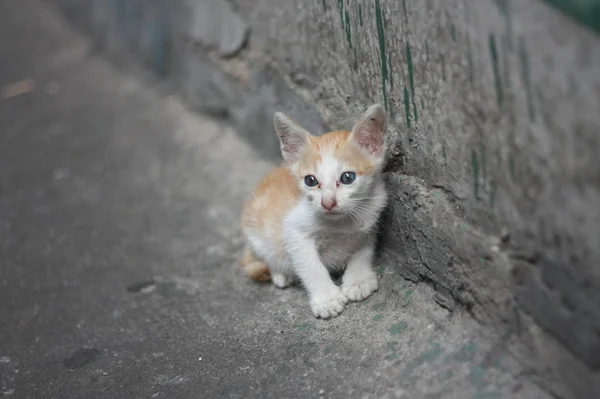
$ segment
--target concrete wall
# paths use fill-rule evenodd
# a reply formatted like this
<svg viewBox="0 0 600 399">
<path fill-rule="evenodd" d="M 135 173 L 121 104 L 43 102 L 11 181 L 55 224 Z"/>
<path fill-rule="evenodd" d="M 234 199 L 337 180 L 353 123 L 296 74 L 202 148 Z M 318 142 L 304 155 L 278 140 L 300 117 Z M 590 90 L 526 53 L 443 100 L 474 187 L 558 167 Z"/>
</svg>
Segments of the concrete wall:
<svg viewBox="0 0 600 399">
<path fill-rule="evenodd" d="M 457 311 L 468 311 L 498 336 L 498 350 L 509 350 L 517 356 L 543 388 L 559 397 L 591 398 L 600 388 L 600 73 L 599 1 L 523 0 L 362 0 L 179 0 L 175 1 L 147 0 L 90 1 L 54 0 L 77 22 L 94 34 L 104 49 L 116 55 L 135 54 L 160 75 L 195 109 L 227 118 L 268 157 L 278 158 L 278 144 L 271 126 L 273 111 L 282 109 L 316 133 L 335 128 L 350 128 L 354 117 L 373 101 L 385 104 L 391 116 L 390 188 L 393 199 L 382 235 L 382 261 L 410 279 L 434 285 L 441 305 Z"/>
</svg>

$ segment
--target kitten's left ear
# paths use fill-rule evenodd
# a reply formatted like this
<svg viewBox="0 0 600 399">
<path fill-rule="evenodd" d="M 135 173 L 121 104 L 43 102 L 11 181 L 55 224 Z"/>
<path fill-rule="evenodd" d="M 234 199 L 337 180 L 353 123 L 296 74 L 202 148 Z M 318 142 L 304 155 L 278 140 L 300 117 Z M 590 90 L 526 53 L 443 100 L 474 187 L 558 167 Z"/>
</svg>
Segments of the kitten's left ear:
<svg viewBox="0 0 600 399">
<path fill-rule="evenodd" d="M 359 147 L 370 155 L 380 158 L 383 154 L 385 141 L 385 136 L 387 125 L 387 119 L 385 109 L 381 104 L 376 104 L 369 107 L 356 123 L 351 132 L 351 138 Z"/>
</svg>

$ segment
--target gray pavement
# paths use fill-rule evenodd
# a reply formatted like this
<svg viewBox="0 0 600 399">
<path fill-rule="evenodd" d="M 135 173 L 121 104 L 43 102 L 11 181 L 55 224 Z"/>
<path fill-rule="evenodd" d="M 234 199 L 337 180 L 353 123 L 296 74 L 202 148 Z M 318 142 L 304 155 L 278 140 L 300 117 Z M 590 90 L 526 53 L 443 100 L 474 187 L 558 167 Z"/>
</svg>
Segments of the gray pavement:
<svg viewBox="0 0 600 399">
<path fill-rule="evenodd" d="M 243 199 L 271 165 L 226 126 L 187 111 L 177 98 L 161 96 L 154 82 L 114 68 L 99 56 L 90 54 L 90 44 L 45 3 L 36 0 L 0 1 L 0 88 L 20 81 L 0 97 L 0 396 L 15 398 L 363 398 L 547 398 L 500 344 L 486 339 L 487 333 L 459 309 L 452 313 L 436 304 L 432 289 L 403 280 L 397 272 L 402 263 L 379 260 L 381 290 L 367 301 L 349 305 L 340 317 L 325 321 L 314 319 L 301 288 L 282 290 L 248 281 L 236 266 L 242 243 L 237 220 Z"/>
</svg>

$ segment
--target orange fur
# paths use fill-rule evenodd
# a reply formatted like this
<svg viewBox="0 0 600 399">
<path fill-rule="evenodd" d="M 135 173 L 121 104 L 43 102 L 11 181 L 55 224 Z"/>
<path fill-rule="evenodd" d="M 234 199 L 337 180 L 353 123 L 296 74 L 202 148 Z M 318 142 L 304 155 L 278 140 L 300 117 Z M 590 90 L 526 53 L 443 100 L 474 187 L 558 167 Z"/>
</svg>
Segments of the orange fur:
<svg viewBox="0 0 600 399">
<path fill-rule="evenodd" d="M 246 247 L 241 261 L 242 266 L 250 278 L 254 280 L 263 282 L 267 282 L 271 280 L 271 276 L 270 271 L 268 267 L 265 262 L 257 258 L 253 251 L 248 247 Z"/>
<path fill-rule="evenodd" d="M 321 153 L 331 151 L 335 156 L 353 167 L 357 174 L 370 174 L 375 171 L 375 167 L 363 153 L 349 140 L 351 132 L 345 131 L 335 131 L 319 136 L 311 136 L 309 146 L 298 163 L 298 176 L 294 176 L 293 172 L 285 166 L 279 167 L 270 172 L 258 186 L 252 197 L 245 205 L 242 216 L 242 228 L 257 230 L 277 244 L 277 251 L 285 257 L 282 233 L 283 223 L 287 215 L 298 202 L 301 196 L 301 191 L 298 184 L 305 175 L 313 173 L 321 159 Z M 245 252 L 241 263 L 250 278 L 260 281 L 267 281 L 271 279 L 267 264 L 248 248 Z"/>
<path fill-rule="evenodd" d="M 296 181 L 290 170 L 284 167 L 280 167 L 273 170 L 258 186 L 253 196 L 245 205 L 242 217 L 242 229 L 257 229 L 268 235 L 278 243 L 277 247 L 283 256 L 284 249 L 281 234 L 285 217 L 296 204 L 301 194 Z M 270 273 L 267 265 L 248 248 L 242 260 L 242 264 L 249 277 L 258 281 L 270 281 Z M 263 263 L 260 268 L 257 262 Z"/>
<path fill-rule="evenodd" d="M 355 173 L 366 175 L 374 172 L 375 168 L 368 158 L 360 151 L 356 145 L 349 140 L 351 132 L 347 131 L 334 131 L 321 136 L 315 136 L 311 137 L 311 146 L 301 162 L 300 166 L 301 170 L 309 170 L 315 167 L 321 158 L 320 153 L 327 151 L 332 151 L 337 158 L 354 167 Z"/>
</svg>

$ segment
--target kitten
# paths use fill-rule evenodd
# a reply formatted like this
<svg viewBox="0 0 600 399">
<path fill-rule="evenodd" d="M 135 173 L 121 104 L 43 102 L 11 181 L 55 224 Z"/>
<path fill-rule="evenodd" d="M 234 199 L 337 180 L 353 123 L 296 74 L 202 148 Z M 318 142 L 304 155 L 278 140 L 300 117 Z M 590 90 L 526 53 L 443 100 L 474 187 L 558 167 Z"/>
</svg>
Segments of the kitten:
<svg viewBox="0 0 600 399">
<path fill-rule="evenodd" d="M 274 123 L 280 142 L 284 165 L 272 171 L 262 182 L 246 205 L 242 217 L 242 228 L 248 243 L 241 263 L 250 278 L 260 281 L 272 281 L 277 287 L 285 288 L 299 279 L 307 290 L 312 311 L 316 317 L 327 318 L 336 316 L 342 312 L 347 301 L 362 301 L 378 289 L 378 279 L 372 268 L 376 225 L 387 200 L 387 195 L 381 175 L 385 151 L 386 115 L 382 105 L 372 105 L 362 116 L 351 131 L 334 131 L 319 137 L 311 135 L 280 112 L 275 114 Z M 329 271 L 344 270 L 341 288 L 332 281 Z"/>
</svg>

